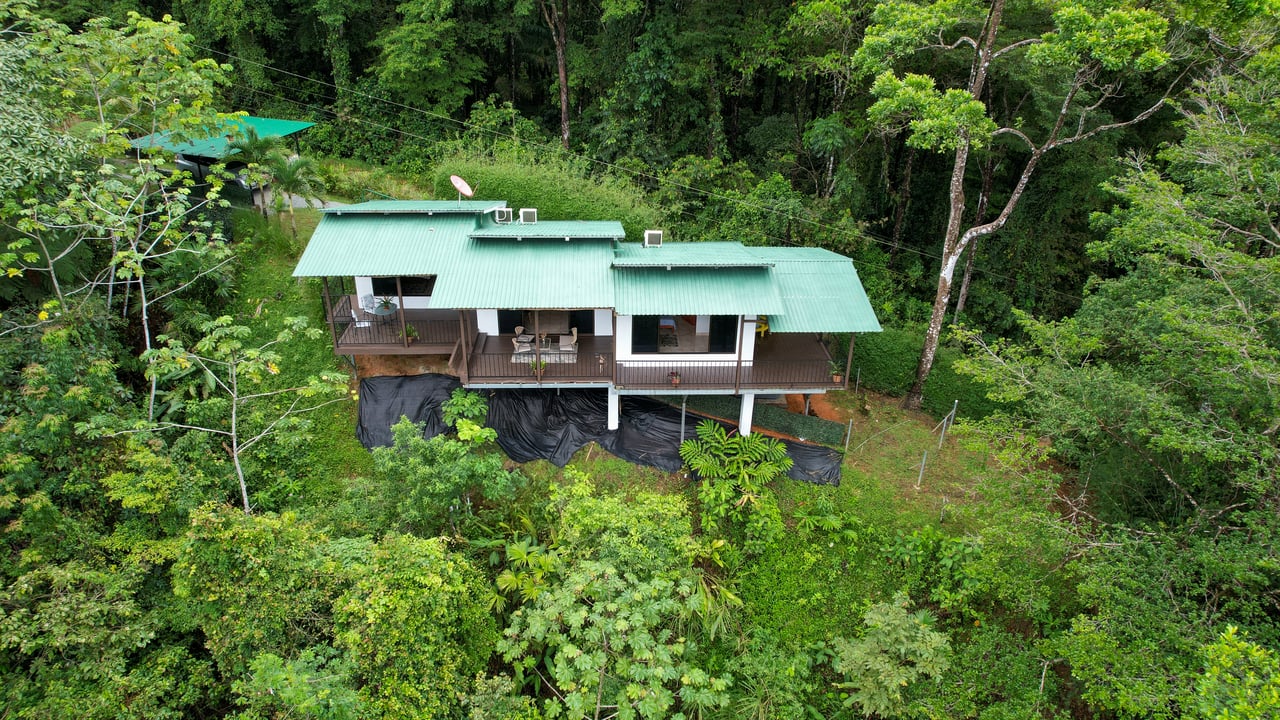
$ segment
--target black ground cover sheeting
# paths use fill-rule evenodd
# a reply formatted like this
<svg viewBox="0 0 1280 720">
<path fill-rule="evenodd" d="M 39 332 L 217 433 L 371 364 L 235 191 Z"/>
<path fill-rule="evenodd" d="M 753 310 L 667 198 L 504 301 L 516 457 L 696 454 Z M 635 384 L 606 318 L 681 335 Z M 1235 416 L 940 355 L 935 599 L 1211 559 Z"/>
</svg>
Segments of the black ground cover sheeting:
<svg viewBox="0 0 1280 720">
<path fill-rule="evenodd" d="M 677 472 L 683 464 L 677 451 L 681 434 L 680 411 L 664 403 L 636 396 L 622 396 L 620 429 L 607 431 L 607 393 L 601 390 L 500 390 L 490 392 L 487 424 L 498 432 L 498 443 L 513 461 L 524 462 L 543 458 L 562 468 L 580 448 L 593 441 L 609 452 L 629 462 L 656 467 L 667 472 Z M 380 377 L 361 380 L 357 438 L 367 447 L 393 444 L 390 428 L 403 414 L 415 422 L 426 422 L 425 434 L 428 438 L 445 430 L 439 407 L 460 384 L 455 377 L 430 374 L 408 377 Z M 839 484 L 842 454 L 825 446 L 783 440 L 793 461 L 790 478 L 821 484 Z M 685 439 L 695 437 L 695 428 L 705 417 L 689 411 L 686 416 Z"/>
<path fill-rule="evenodd" d="M 429 374 L 406 377 L 374 377 L 361 380 L 359 388 L 359 410 L 356 431 L 357 439 L 367 448 L 393 445 L 392 427 L 403 415 L 416 423 L 424 423 L 424 437 L 432 437 L 447 429 L 442 420 L 441 406 L 461 384 L 455 377 L 437 374 Z"/>
</svg>

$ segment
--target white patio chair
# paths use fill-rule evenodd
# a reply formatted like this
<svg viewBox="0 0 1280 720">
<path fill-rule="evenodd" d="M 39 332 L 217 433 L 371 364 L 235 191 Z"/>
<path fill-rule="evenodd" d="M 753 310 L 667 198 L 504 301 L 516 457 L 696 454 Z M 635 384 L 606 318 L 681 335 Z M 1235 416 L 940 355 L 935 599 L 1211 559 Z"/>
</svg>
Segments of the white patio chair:
<svg viewBox="0 0 1280 720">
<path fill-rule="evenodd" d="M 571 335 L 561 335 L 559 338 L 559 350 L 562 352 L 577 352 L 578 330 L 575 326 L 571 328 Z"/>
<path fill-rule="evenodd" d="M 360 311 L 357 312 L 353 307 L 353 314 L 355 317 L 357 327 L 369 327 L 373 325 L 376 319 L 373 311 L 376 306 L 377 300 L 373 294 L 367 294 L 360 297 Z"/>
</svg>

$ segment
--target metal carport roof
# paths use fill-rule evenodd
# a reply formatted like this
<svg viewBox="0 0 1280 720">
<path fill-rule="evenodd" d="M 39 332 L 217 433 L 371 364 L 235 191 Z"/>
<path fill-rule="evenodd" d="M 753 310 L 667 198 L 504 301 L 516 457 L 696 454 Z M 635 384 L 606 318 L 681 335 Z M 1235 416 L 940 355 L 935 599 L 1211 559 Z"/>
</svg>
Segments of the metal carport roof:
<svg viewBox="0 0 1280 720">
<path fill-rule="evenodd" d="M 176 154 L 221 159 L 236 151 L 228 151 L 228 135 L 233 137 L 242 135 L 246 127 L 253 127 L 260 137 L 288 136 L 313 126 L 311 122 L 249 116 L 238 116 L 225 122 L 219 131 L 214 131 L 205 137 L 189 137 L 182 139 L 172 131 L 163 131 L 140 137 L 130 141 L 131 147 L 138 150 L 159 148 Z"/>
</svg>

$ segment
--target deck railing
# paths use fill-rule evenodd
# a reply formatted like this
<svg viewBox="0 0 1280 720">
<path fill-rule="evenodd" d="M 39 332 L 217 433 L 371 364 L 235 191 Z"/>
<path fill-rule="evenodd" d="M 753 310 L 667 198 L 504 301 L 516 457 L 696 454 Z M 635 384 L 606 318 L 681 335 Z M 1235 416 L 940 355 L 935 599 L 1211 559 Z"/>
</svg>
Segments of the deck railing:
<svg viewBox="0 0 1280 720">
<path fill-rule="evenodd" d="M 665 389 L 674 388 L 736 390 L 777 389 L 840 388 L 844 383 L 836 383 L 832 376 L 829 361 L 820 360 L 783 360 L 744 362 L 740 367 L 733 361 L 684 361 L 672 362 L 652 361 L 626 361 L 619 364 L 616 373 L 616 384 L 621 389 Z"/>
<path fill-rule="evenodd" d="M 603 383 L 612 380 L 613 353 L 562 353 L 557 350 L 542 352 L 540 367 L 533 353 L 492 352 L 475 354 L 470 358 L 468 375 L 471 382 L 551 383 L 568 383 L 577 382 Z"/>
<path fill-rule="evenodd" d="M 416 343 L 441 346 L 455 344 L 461 335 L 458 320 L 426 319 L 423 312 L 412 310 L 405 310 L 405 328 L 402 329 L 400 312 L 381 316 L 356 308 L 353 316 L 353 304 L 350 295 L 342 295 L 334 300 L 330 321 L 333 326 L 339 349 L 345 346 L 393 346 L 408 347 Z"/>
<path fill-rule="evenodd" d="M 619 389 L 668 390 L 679 388 L 690 390 L 725 390 L 734 391 L 772 389 L 831 389 L 843 387 L 831 375 L 829 362 L 824 360 L 758 361 L 738 367 L 733 361 L 673 362 L 651 361 L 625 361 L 616 365 L 611 353 L 579 353 L 571 359 L 567 354 L 549 352 L 543 357 L 544 363 L 539 369 L 531 353 L 478 353 L 470 358 L 469 377 L 470 382 L 524 383 L 595 383 L 614 382 Z"/>
</svg>

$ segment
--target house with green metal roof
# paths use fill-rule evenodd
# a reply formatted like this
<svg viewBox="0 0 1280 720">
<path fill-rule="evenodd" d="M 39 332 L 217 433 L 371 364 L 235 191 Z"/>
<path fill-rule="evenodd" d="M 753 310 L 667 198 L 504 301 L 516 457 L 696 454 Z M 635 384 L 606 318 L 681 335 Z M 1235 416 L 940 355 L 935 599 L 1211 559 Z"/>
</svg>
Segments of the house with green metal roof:
<svg viewBox="0 0 1280 720">
<path fill-rule="evenodd" d="M 749 431 L 754 398 L 758 394 L 820 393 L 846 386 L 849 357 L 830 358 L 825 340 L 832 333 L 880 331 L 880 327 L 851 260 L 821 248 L 760 248 L 733 242 L 664 243 L 661 231 L 646 231 L 643 242 L 627 242 L 620 222 L 539 220 L 535 209 L 514 210 L 501 201 L 379 201 L 327 209 L 294 271 L 296 277 L 320 277 L 333 346 L 338 354 L 447 354 L 451 369 L 468 388 L 597 388 L 609 394 L 609 428 L 616 428 L 622 394 L 733 394 L 743 397 L 740 427 Z"/>
</svg>

